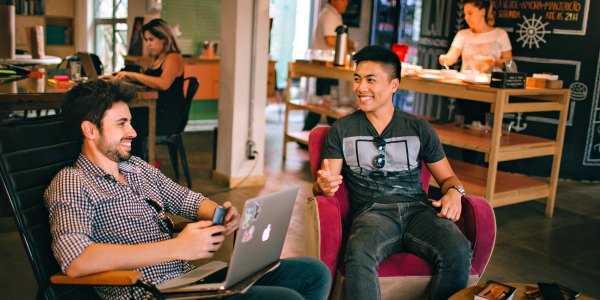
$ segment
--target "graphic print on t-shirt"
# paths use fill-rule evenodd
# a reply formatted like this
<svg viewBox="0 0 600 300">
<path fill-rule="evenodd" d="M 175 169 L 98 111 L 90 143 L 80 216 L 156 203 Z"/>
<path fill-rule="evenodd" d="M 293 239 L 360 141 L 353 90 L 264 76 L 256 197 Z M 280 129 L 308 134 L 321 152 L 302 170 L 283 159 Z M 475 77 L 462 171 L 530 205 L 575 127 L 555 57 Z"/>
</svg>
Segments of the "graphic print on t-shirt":
<svg viewBox="0 0 600 300">
<path fill-rule="evenodd" d="M 417 159 L 419 154 L 420 144 L 419 138 L 415 136 L 398 137 L 385 139 L 386 143 L 384 151 L 385 159 L 385 164 L 383 168 L 377 169 L 373 164 L 373 159 L 380 153 L 374 142 L 374 138 L 370 136 L 345 137 L 343 141 L 344 149 L 343 148 L 345 161 L 352 171 L 362 173 L 372 171 L 381 171 L 402 172 L 411 170 L 418 167 Z"/>
</svg>

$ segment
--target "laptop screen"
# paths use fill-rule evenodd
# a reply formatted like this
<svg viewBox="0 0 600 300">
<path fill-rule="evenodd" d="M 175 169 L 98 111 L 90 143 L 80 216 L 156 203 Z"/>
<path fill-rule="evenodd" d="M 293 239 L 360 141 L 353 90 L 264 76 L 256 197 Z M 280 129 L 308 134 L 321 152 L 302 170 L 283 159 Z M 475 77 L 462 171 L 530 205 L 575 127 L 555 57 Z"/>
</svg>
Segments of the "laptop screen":
<svg viewBox="0 0 600 300">
<path fill-rule="evenodd" d="M 89 53 L 81 52 L 78 55 L 78 56 L 81 62 L 83 68 L 88 79 L 89 80 L 94 80 L 98 79 L 98 75 L 91 56 Z"/>
</svg>

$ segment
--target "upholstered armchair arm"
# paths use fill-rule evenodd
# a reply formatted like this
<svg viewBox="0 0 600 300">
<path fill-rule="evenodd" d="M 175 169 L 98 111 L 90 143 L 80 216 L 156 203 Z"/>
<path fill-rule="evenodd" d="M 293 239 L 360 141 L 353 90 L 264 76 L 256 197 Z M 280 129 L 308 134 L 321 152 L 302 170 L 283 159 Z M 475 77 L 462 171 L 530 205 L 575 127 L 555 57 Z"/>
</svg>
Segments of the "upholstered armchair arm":
<svg viewBox="0 0 600 300">
<path fill-rule="evenodd" d="M 132 286 L 132 285 L 140 287 L 150 292 L 156 299 L 161 300 L 165 298 L 155 286 L 147 283 L 143 280 L 143 276 L 141 272 L 132 270 L 123 270 L 121 271 L 108 271 L 77 277 L 71 277 L 61 273 L 58 273 L 50 277 L 50 282 L 53 284 L 76 285 L 93 285 L 116 286 Z"/>
<path fill-rule="evenodd" d="M 313 201 L 316 205 L 318 224 L 317 228 L 313 229 L 309 228 L 308 230 L 318 230 L 319 235 L 318 252 L 319 257 L 327 266 L 331 272 L 333 278 L 335 276 L 338 265 L 338 261 L 339 253 L 342 241 L 342 218 L 338 201 L 335 197 L 329 196 L 316 196 L 310 198 L 309 201 Z"/>
<path fill-rule="evenodd" d="M 51 276 L 50 281 L 53 284 L 89 285 L 119 285 L 121 286 L 132 285 L 143 278 L 141 272 L 137 271 L 108 271 L 79 277 L 71 277 L 61 273 Z"/>
<path fill-rule="evenodd" d="M 461 218 L 458 222 L 463 222 L 463 232 L 472 244 L 473 254 L 472 267 L 480 276 L 482 274 L 490 257 L 494 246 L 496 234 L 496 224 L 493 209 L 485 199 L 475 196 L 468 195 L 463 197 Z"/>
</svg>

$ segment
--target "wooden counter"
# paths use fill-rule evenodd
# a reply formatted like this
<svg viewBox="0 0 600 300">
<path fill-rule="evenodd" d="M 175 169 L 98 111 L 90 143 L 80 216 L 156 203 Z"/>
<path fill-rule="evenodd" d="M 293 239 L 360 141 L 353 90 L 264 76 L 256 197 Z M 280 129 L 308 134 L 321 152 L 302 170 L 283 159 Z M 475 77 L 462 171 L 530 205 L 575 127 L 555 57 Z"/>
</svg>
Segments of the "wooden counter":
<svg viewBox="0 0 600 300">
<path fill-rule="evenodd" d="M 219 98 L 219 82 L 220 70 L 219 66 L 220 60 L 217 56 L 208 58 L 199 56 L 195 56 L 193 57 L 184 57 L 184 77 L 196 77 L 200 83 L 198 90 L 194 96 L 194 100 L 214 100 Z M 275 71 L 275 61 L 269 61 L 267 86 L 267 96 L 271 97 L 275 95 L 276 84 Z M 127 56 L 124 61 L 128 64 L 136 64 L 144 67 L 148 66 L 152 62 L 152 58 L 147 56 Z"/>
</svg>

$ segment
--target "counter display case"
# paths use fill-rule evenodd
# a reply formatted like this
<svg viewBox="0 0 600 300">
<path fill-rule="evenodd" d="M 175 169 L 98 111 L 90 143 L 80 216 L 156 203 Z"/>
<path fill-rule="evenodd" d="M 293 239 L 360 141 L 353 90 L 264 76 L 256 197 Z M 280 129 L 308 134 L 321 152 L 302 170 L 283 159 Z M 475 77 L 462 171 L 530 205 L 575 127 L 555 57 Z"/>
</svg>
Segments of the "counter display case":
<svg viewBox="0 0 600 300">
<path fill-rule="evenodd" d="M 546 198 L 546 215 L 551 218 L 554 207 L 570 93 L 569 89 L 547 89 L 537 88 L 515 89 L 500 89 L 487 86 L 463 83 L 457 80 L 428 80 L 416 77 L 402 77 L 400 85 L 400 89 L 423 93 L 464 99 L 492 104 L 490 110 L 496 116 L 502 116 L 506 113 L 529 112 L 544 112 L 553 111 L 559 114 L 555 138 L 551 139 L 516 133 L 502 134 L 502 118 L 495 117 L 491 130 L 485 131 L 462 127 L 458 127 L 453 124 L 432 124 L 443 144 L 484 153 L 488 162 L 486 167 L 455 160 L 450 160 L 453 169 L 463 184 L 468 193 L 484 197 L 495 207 L 537 199 Z M 342 114 L 331 111 L 325 104 L 318 105 L 310 104 L 303 100 L 291 100 L 289 90 L 293 78 L 306 77 L 332 78 L 352 82 L 354 70 L 342 67 L 332 67 L 306 62 L 292 62 L 289 66 L 288 83 L 286 93 L 286 105 L 284 131 L 283 160 L 286 156 L 287 143 L 293 141 L 307 144 L 308 132 L 290 132 L 288 124 L 290 110 L 305 110 L 340 118 Z M 499 171 L 497 166 L 501 162 L 542 156 L 553 156 L 552 167 L 548 179 L 544 180 L 523 175 Z"/>
</svg>

